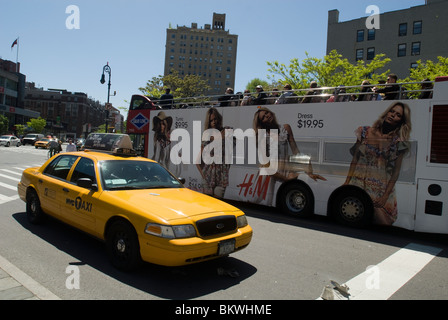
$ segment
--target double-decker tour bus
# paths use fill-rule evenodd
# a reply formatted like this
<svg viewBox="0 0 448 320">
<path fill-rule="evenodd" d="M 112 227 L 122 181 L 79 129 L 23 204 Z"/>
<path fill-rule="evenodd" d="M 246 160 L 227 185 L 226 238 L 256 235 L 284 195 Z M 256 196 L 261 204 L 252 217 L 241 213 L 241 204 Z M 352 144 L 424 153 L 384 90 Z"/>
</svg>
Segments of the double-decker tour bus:
<svg viewBox="0 0 448 320">
<path fill-rule="evenodd" d="M 381 100 L 378 92 L 354 87 L 338 88 L 322 88 L 312 96 L 309 90 L 301 97 L 299 92 L 286 92 L 290 103 L 279 104 L 283 99 L 266 100 L 266 105 L 241 105 L 242 97 L 235 96 L 224 104 L 214 97 L 190 98 L 187 103 L 174 99 L 171 109 L 163 109 L 157 106 L 157 102 L 139 94 L 132 97 L 127 124 L 128 131 L 141 154 L 159 162 L 177 176 L 184 178 L 186 187 L 220 198 L 275 207 L 293 216 L 304 217 L 314 214 L 334 217 L 342 223 L 354 226 L 364 226 L 371 223 L 394 226 L 421 232 L 448 234 L 448 77 L 438 77 L 430 89 L 422 90 L 426 99 L 410 99 L 412 93 L 403 91 L 407 84 L 400 84 L 394 100 Z"/>
</svg>

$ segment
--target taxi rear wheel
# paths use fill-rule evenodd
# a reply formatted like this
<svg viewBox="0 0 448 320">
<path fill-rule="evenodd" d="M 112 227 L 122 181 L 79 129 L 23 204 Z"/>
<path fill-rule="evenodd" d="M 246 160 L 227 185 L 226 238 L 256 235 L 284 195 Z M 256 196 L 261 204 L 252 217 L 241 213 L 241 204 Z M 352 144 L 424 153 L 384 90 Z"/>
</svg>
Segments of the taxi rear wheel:
<svg viewBox="0 0 448 320">
<path fill-rule="evenodd" d="M 34 190 L 31 190 L 27 195 L 26 209 L 27 217 L 28 221 L 33 224 L 37 224 L 41 222 L 44 218 L 44 214 L 41 207 L 39 198 L 37 194 Z"/>
<path fill-rule="evenodd" d="M 106 238 L 106 243 L 107 249 L 112 265 L 121 270 L 128 271 L 136 269 L 141 262 L 138 238 L 134 228 L 127 221 L 117 220 L 109 227 Z"/>
</svg>

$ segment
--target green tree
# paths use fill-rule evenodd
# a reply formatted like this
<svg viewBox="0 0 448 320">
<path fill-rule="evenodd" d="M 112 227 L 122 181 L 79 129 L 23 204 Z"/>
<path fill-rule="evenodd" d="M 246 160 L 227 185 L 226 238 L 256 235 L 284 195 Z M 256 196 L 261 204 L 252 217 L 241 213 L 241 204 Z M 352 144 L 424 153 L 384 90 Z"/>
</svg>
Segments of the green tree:
<svg viewBox="0 0 448 320">
<path fill-rule="evenodd" d="M 431 60 L 427 60 L 426 62 L 422 62 L 422 60 L 417 61 L 417 67 L 410 70 L 410 76 L 404 80 L 411 80 L 408 82 L 415 81 L 422 81 L 425 79 L 429 79 L 433 81 L 440 76 L 448 76 L 448 57 L 438 56 L 438 62 L 434 62 Z"/>
<path fill-rule="evenodd" d="M 295 89 L 303 89 L 308 88 L 311 82 L 316 81 L 320 87 L 336 87 L 340 85 L 351 86 L 357 86 L 361 84 L 363 80 L 370 79 L 374 83 L 381 78 L 385 78 L 390 71 L 388 70 L 380 74 L 376 74 L 377 70 L 382 68 L 391 60 L 383 54 L 376 55 L 367 65 L 364 61 L 359 61 L 355 64 L 351 63 L 335 50 L 334 50 L 321 59 L 312 57 L 306 52 L 306 58 L 301 62 L 296 58 L 291 59 L 289 65 L 282 64 L 277 61 L 267 63 L 269 67 L 268 71 L 272 74 L 269 78 L 273 79 L 277 76 L 280 76 L 279 82 L 283 84 L 289 83 Z"/>
<path fill-rule="evenodd" d="M 256 89 L 256 86 L 260 85 L 263 87 L 264 91 L 271 91 L 271 87 L 267 81 L 259 79 L 260 78 L 255 78 L 250 81 L 247 84 L 245 89 L 250 91 L 251 92 L 256 92 L 255 87 Z"/>
<path fill-rule="evenodd" d="M 174 98 L 184 98 L 197 96 L 206 94 L 210 90 L 210 86 L 208 86 L 207 81 L 203 80 L 200 76 L 196 75 L 186 75 L 184 78 L 180 77 L 177 71 L 173 70 L 171 74 L 164 76 L 159 75 L 158 77 L 154 77 L 147 82 L 146 86 L 139 89 L 143 94 L 157 98 L 164 94 L 164 88 L 170 88 Z"/>
<path fill-rule="evenodd" d="M 25 131 L 25 126 L 20 124 L 16 124 L 15 126 L 16 132 L 17 130 L 17 135 L 23 135 Z"/>
<path fill-rule="evenodd" d="M 9 122 L 8 118 L 2 115 L 0 115 L 0 134 L 6 133 L 8 130 L 9 126 Z"/>
<path fill-rule="evenodd" d="M 46 125 L 46 120 L 40 117 L 36 119 L 34 118 L 29 120 L 31 121 L 27 122 L 27 126 L 32 128 L 36 133 L 41 133 L 45 127 Z"/>
<path fill-rule="evenodd" d="M 159 75 L 158 77 L 153 77 L 149 80 L 147 82 L 145 87 L 141 87 L 140 86 L 139 91 L 143 93 L 144 95 L 153 97 L 158 98 L 164 93 L 163 90 L 164 85 L 163 82 L 163 76 Z"/>
<path fill-rule="evenodd" d="M 433 62 L 432 60 L 427 60 L 425 63 L 421 60 L 417 61 L 417 67 L 410 70 L 410 76 L 400 81 L 406 83 L 421 82 L 427 79 L 434 81 L 437 77 L 442 76 L 448 76 L 448 58 L 446 57 L 439 56 L 437 62 Z M 421 90 L 421 84 L 407 84 L 406 86 L 407 90 Z M 419 95 L 419 92 L 409 94 L 409 97 L 415 97 Z"/>
</svg>

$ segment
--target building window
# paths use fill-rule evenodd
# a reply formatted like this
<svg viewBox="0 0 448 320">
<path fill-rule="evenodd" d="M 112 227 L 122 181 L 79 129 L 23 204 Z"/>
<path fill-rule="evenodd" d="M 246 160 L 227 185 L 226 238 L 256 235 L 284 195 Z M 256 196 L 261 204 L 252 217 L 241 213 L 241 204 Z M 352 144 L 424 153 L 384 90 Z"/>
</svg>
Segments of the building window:
<svg viewBox="0 0 448 320">
<path fill-rule="evenodd" d="M 358 30 L 357 33 L 357 42 L 363 42 L 364 40 L 364 30 Z"/>
<path fill-rule="evenodd" d="M 413 34 L 421 34 L 422 32 L 422 21 L 415 21 L 413 27 Z"/>
<path fill-rule="evenodd" d="M 410 54 L 415 55 L 420 55 L 421 43 L 419 42 L 416 42 L 412 43 L 412 53 Z"/>
<path fill-rule="evenodd" d="M 376 30 L 374 29 L 369 29 L 368 31 L 368 35 L 367 40 L 370 41 L 375 40 L 375 38 Z"/>
<path fill-rule="evenodd" d="M 406 44 L 399 44 L 398 47 L 398 52 L 397 56 L 399 57 L 403 57 L 406 56 Z"/>
<path fill-rule="evenodd" d="M 407 23 L 403 23 L 399 25 L 399 36 L 406 36 L 407 34 Z"/>
<path fill-rule="evenodd" d="M 356 61 L 361 60 L 363 60 L 363 54 L 364 50 L 362 49 L 357 49 L 356 52 Z"/>
<path fill-rule="evenodd" d="M 373 47 L 369 48 L 367 50 L 367 60 L 373 60 L 375 57 L 375 48 Z"/>
</svg>

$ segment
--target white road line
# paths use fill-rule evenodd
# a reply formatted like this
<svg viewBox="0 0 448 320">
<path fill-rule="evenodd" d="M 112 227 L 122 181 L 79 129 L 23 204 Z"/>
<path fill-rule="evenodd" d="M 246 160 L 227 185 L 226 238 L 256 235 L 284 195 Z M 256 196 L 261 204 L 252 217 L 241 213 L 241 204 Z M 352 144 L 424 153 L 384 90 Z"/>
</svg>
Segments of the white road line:
<svg viewBox="0 0 448 320">
<path fill-rule="evenodd" d="M 12 185 L 7 184 L 0 182 L 0 187 L 2 187 L 12 190 L 17 191 L 17 185 L 14 186 Z"/>
<path fill-rule="evenodd" d="M 10 170 L 4 169 L 0 169 L 1 171 L 16 175 L 20 176 L 23 174 L 21 173 L 15 172 Z"/>
<path fill-rule="evenodd" d="M 426 266 L 434 257 L 442 251 L 442 249 L 434 247 L 420 245 L 411 243 L 377 265 L 352 279 L 345 284 L 349 287 L 350 300 L 386 300 L 389 298 Z"/>
<path fill-rule="evenodd" d="M 16 181 L 20 181 L 20 179 L 18 178 L 11 177 L 6 175 L 0 174 L 0 177 L 2 177 L 12 180 Z"/>
<path fill-rule="evenodd" d="M 7 260 L 0 255 L 0 268 L 2 269 L 17 281 L 30 291 L 41 300 L 60 300 L 60 298 L 55 295 L 22 271 L 16 267 Z"/>
<path fill-rule="evenodd" d="M 16 200 L 20 198 L 18 195 L 14 195 L 14 196 L 7 197 L 5 196 L 1 196 L 0 199 L 0 205 L 8 202 Z"/>
</svg>

